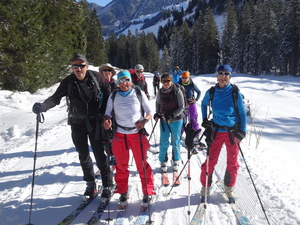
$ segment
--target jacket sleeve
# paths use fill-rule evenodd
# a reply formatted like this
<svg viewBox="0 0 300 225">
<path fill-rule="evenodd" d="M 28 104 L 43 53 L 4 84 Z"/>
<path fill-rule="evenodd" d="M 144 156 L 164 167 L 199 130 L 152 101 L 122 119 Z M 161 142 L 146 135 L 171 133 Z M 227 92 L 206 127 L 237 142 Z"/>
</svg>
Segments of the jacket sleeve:
<svg viewBox="0 0 300 225">
<path fill-rule="evenodd" d="M 200 98 L 201 94 L 201 92 L 200 90 L 195 83 L 193 83 L 193 88 L 194 90 L 197 94 L 196 98 L 195 98 L 197 102 Z"/>
<path fill-rule="evenodd" d="M 178 117 L 179 116 L 183 113 L 185 105 L 183 104 L 185 104 L 184 100 L 185 102 L 184 97 L 182 91 L 179 90 L 176 92 L 177 94 L 176 98 L 177 96 L 178 105 L 178 109 L 177 109 L 173 112 L 174 116 L 174 117 Z"/>
<path fill-rule="evenodd" d="M 62 98 L 62 97 L 67 96 L 68 86 L 69 80 L 71 75 L 69 75 L 69 76 L 63 79 L 56 90 L 54 94 L 44 101 L 44 103 L 46 106 L 46 111 L 51 108 L 56 107 L 54 106 L 59 105 Z"/>
</svg>

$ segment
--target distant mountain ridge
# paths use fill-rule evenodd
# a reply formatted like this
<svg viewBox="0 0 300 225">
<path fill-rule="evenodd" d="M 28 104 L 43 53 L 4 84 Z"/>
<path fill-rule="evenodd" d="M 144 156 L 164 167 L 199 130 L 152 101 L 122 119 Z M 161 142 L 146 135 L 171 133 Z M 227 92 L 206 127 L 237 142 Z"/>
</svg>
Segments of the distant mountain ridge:
<svg viewBox="0 0 300 225">
<path fill-rule="evenodd" d="M 129 26 L 132 20 L 136 19 L 143 15 L 146 15 L 156 13 L 163 11 L 166 7 L 170 6 L 174 6 L 189 0 L 114 0 L 105 7 L 98 6 L 97 4 L 90 4 L 90 8 L 96 7 L 102 26 L 103 35 L 107 36 L 106 35 L 117 30 L 123 27 Z"/>
</svg>

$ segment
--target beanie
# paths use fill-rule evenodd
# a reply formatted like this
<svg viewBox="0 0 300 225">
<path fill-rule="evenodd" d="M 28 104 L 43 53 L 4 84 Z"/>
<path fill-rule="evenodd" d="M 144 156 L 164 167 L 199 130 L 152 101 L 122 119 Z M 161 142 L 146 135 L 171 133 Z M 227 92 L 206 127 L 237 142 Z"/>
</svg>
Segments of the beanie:
<svg viewBox="0 0 300 225">
<path fill-rule="evenodd" d="M 188 71 L 184 71 L 181 75 L 183 77 L 188 77 L 189 78 L 190 77 L 190 73 Z"/>
<path fill-rule="evenodd" d="M 130 71 L 125 70 L 124 71 L 120 71 L 117 75 L 117 77 L 118 81 L 123 78 L 127 78 L 130 79 L 130 83 L 132 81 L 131 76 L 129 72 Z"/>
<path fill-rule="evenodd" d="M 137 64 L 134 68 L 134 70 L 144 70 L 144 68 L 141 64 Z"/>
<path fill-rule="evenodd" d="M 231 73 L 232 72 L 232 68 L 227 64 L 224 64 L 217 67 L 217 72 L 222 71 L 226 71 Z"/>
</svg>

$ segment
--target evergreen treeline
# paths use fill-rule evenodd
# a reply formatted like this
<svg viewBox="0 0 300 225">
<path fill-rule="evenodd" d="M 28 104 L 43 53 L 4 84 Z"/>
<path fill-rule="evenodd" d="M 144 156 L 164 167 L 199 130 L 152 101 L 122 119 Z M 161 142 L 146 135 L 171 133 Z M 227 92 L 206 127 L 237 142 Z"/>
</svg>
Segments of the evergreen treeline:
<svg viewBox="0 0 300 225">
<path fill-rule="evenodd" d="M 152 72 L 157 70 L 161 72 L 169 71 L 170 67 L 177 65 L 184 70 L 188 70 L 193 74 L 214 73 L 218 63 L 228 63 L 238 72 L 257 75 L 263 73 L 274 73 L 280 75 L 299 75 L 300 67 L 300 0 L 282 1 L 278 0 L 268 1 L 246 1 L 242 4 L 234 4 L 231 0 L 227 1 L 226 8 L 213 7 L 213 1 L 197 0 L 190 1 L 187 10 L 166 10 L 147 22 L 147 27 L 161 18 L 168 21 L 165 26 L 159 28 L 157 38 L 154 34 L 137 31 L 119 35 L 110 34 L 104 42 L 101 32 L 102 27 L 95 10 L 90 10 L 86 1 L 82 1 L 78 3 L 74 0 L 49 0 L 44 2 L 39 0 L 0 0 L 0 88 L 4 89 L 35 92 L 39 88 L 48 86 L 58 81 L 69 73 L 69 59 L 74 53 L 79 52 L 86 55 L 91 64 L 96 66 L 108 62 L 115 66 L 122 68 L 131 68 L 138 63 L 143 64 L 146 71 Z M 221 33 L 215 22 L 216 15 L 221 12 L 226 21 Z"/>
<path fill-rule="evenodd" d="M 269 1 L 247 1 L 243 4 L 233 4 L 232 0 L 228 0 L 225 8 L 216 7 L 217 2 L 209 1 L 209 5 L 205 1 L 191 0 L 185 13 L 183 10 L 165 11 L 161 16 L 164 20 L 168 19 L 168 23 L 164 26 L 159 28 L 156 40 L 160 51 L 160 67 L 152 67 L 158 63 L 146 50 L 145 55 L 141 54 L 145 34 L 123 35 L 117 37 L 113 35 L 106 40 L 109 48 L 108 58 L 111 63 L 123 68 L 129 68 L 138 62 L 147 65 L 146 70 L 151 71 L 158 70 L 162 72 L 169 71 L 170 67 L 177 65 L 184 70 L 188 70 L 194 74 L 214 73 L 218 63 L 229 63 L 237 72 L 258 75 L 264 73 L 271 73 L 279 75 L 291 75 L 298 76 L 300 69 L 300 0 L 282 1 L 277 0 Z M 223 32 L 218 31 L 215 19 L 216 13 L 221 13 L 225 20 Z M 124 56 L 128 60 L 124 64 Z M 150 40 L 152 35 L 146 35 Z M 213 12 L 210 7 L 214 8 Z M 151 43 L 155 43 L 154 39 Z"/>
<path fill-rule="evenodd" d="M 69 73 L 69 60 L 73 54 L 78 52 L 86 54 L 91 63 L 98 64 L 102 63 L 107 60 L 104 45 L 104 41 L 101 31 L 101 26 L 95 11 L 90 10 L 86 1 L 78 3 L 74 0 L 49 0 L 45 1 L 35 0 L 1 0 L 0 5 L 0 87 L 3 89 L 34 92 L 40 88 L 49 86 L 61 79 Z"/>
</svg>

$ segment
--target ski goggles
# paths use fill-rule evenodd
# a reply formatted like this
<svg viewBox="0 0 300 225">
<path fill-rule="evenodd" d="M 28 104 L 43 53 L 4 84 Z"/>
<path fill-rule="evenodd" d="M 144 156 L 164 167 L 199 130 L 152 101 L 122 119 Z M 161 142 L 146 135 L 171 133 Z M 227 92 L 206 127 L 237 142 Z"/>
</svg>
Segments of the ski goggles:
<svg viewBox="0 0 300 225">
<path fill-rule="evenodd" d="M 123 83 L 130 82 L 130 79 L 128 78 L 123 78 L 119 80 L 119 83 Z"/>
</svg>

